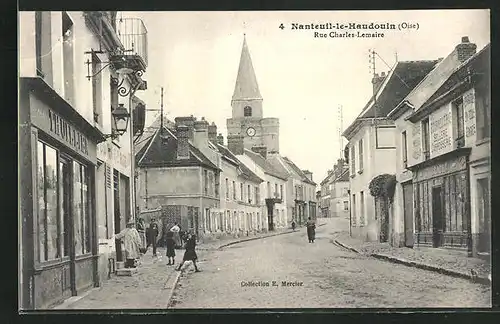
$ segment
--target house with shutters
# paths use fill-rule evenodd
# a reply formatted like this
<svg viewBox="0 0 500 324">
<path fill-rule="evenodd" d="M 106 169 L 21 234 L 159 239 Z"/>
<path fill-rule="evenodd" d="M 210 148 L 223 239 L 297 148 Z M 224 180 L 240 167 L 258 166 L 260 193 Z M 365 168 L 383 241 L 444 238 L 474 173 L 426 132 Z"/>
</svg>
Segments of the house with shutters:
<svg viewBox="0 0 500 324">
<path fill-rule="evenodd" d="M 469 41 L 468 37 L 463 37 L 461 41 L 449 55 L 438 64 L 435 69 L 388 115 L 396 121 L 397 152 L 396 157 L 397 176 L 398 182 L 395 194 L 394 222 L 402 245 L 410 247 L 419 246 L 448 247 L 468 251 L 469 255 L 482 255 L 489 258 L 491 229 L 491 206 L 490 181 L 491 177 L 490 154 L 490 127 L 491 123 L 490 92 L 490 44 L 476 53 L 477 46 Z"/>
<path fill-rule="evenodd" d="M 349 218 L 350 205 L 349 200 L 349 169 L 347 163 L 345 163 L 344 159 L 338 159 L 332 170 L 328 170 L 328 174 L 321 183 L 321 187 L 319 201 L 321 208 L 321 217 L 338 217 Z"/>
<path fill-rule="evenodd" d="M 350 207 L 351 211 L 351 236 L 368 241 L 393 242 L 393 228 L 390 215 L 390 200 L 383 198 L 376 198 L 372 196 L 369 188 L 370 184 L 375 177 L 386 174 L 390 176 L 396 173 L 395 161 L 396 157 L 395 128 L 394 122 L 386 116 L 433 68 L 438 61 L 400 61 L 395 64 L 388 74 L 375 75 L 372 81 L 374 93 L 356 119 L 344 130 L 343 135 L 348 141 L 345 152 L 349 167 Z"/>
</svg>

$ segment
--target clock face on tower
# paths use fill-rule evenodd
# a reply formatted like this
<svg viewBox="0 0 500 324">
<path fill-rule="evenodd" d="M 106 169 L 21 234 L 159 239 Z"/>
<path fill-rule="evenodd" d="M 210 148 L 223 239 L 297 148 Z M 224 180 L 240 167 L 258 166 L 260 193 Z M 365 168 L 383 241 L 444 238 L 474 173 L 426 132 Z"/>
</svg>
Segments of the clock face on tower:
<svg viewBox="0 0 500 324">
<path fill-rule="evenodd" d="M 249 127 L 246 132 L 248 136 L 252 137 L 255 136 L 256 132 L 256 131 L 253 127 Z"/>
</svg>

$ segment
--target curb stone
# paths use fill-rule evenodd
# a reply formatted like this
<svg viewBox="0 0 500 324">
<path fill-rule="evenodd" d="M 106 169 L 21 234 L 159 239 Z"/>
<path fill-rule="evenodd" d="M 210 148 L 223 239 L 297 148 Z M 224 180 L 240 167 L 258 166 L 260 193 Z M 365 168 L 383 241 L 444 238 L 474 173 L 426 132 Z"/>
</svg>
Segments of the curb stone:
<svg viewBox="0 0 500 324">
<path fill-rule="evenodd" d="M 383 260 L 408 266 L 430 271 L 436 272 L 450 276 L 460 278 L 467 279 L 471 280 L 471 276 L 467 273 L 462 272 L 453 270 L 446 269 L 441 267 L 435 266 L 408 260 L 387 255 L 374 253 L 369 255 L 372 257 Z M 491 283 L 489 279 L 485 277 L 477 277 L 474 282 L 481 283 L 481 284 L 490 285 Z"/>
<path fill-rule="evenodd" d="M 471 280 L 471 276 L 467 273 L 447 269 L 440 267 L 417 262 L 391 256 L 383 254 L 376 253 L 368 254 L 368 255 L 377 259 L 407 266 L 435 272 L 443 274 L 454 277 L 466 279 Z M 474 280 L 474 282 L 486 285 L 491 285 L 490 279 L 485 277 L 479 277 Z M 344 248 L 352 251 L 359 254 L 363 254 L 355 249 L 337 240 L 333 241 Z"/>
<path fill-rule="evenodd" d="M 354 248 L 351 247 L 344 244 L 337 240 L 334 240 L 335 243 L 342 247 L 346 249 L 354 252 L 360 254 L 360 252 Z"/>
<path fill-rule="evenodd" d="M 173 270 L 175 271 L 174 277 L 175 276 L 173 283 L 170 288 L 166 285 L 169 281 L 170 277 L 167 280 L 165 284 L 164 289 L 170 289 L 170 291 L 167 300 L 167 304 L 166 308 L 171 308 L 173 301 L 173 297 L 175 290 L 177 287 L 181 276 L 187 269 L 191 264 L 191 262 L 188 264 L 184 264 L 180 271 Z"/>
</svg>

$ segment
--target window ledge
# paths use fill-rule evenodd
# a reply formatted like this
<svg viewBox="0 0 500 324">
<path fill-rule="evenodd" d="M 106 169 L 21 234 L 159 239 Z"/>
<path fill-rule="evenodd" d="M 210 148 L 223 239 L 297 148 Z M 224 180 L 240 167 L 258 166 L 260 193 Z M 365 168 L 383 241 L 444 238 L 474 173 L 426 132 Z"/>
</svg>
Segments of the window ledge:
<svg viewBox="0 0 500 324">
<path fill-rule="evenodd" d="M 358 174 L 362 174 L 363 173 L 363 169 L 362 169 L 358 171 Z"/>
</svg>

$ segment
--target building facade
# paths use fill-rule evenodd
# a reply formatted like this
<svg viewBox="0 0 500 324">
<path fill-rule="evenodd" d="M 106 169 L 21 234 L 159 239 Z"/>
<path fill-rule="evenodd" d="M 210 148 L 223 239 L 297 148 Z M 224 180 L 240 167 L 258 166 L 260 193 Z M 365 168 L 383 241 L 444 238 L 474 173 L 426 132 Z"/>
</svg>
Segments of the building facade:
<svg viewBox="0 0 500 324">
<path fill-rule="evenodd" d="M 102 145 L 114 135 L 111 113 L 121 103 L 130 115 L 133 108 L 128 102 L 112 101 L 113 93 L 104 79 L 123 66 L 115 64 L 117 58 L 123 61 L 124 46 L 116 31 L 116 12 L 22 12 L 19 17 L 20 29 L 20 152 L 21 165 L 20 180 L 22 185 L 20 212 L 22 216 L 20 247 L 20 290 L 21 308 L 26 309 L 48 308 L 99 284 L 107 276 L 107 271 L 100 266 L 104 260 L 99 259 L 101 238 L 113 232 L 114 228 L 102 229 L 99 225 L 103 222 L 108 223 L 108 214 L 101 207 L 108 202 L 100 192 L 107 186 L 100 169 L 103 162 Z M 121 170 L 129 178 L 124 181 L 130 186 L 131 163 L 130 144 L 132 135 L 130 125 L 121 137 L 112 137 L 122 145 L 117 149 L 111 148 L 108 168 Z M 130 191 L 122 195 L 123 205 L 132 205 Z M 112 62 L 105 67 L 102 62 Z M 91 49 L 102 48 L 99 52 Z M 128 86 L 124 82 L 119 86 Z"/>
<path fill-rule="evenodd" d="M 220 204 L 220 169 L 198 149 L 193 145 L 195 134 L 194 119 L 176 118 L 175 123 L 175 130 L 164 127 L 162 132 L 159 127 L 154 134 L 136 154 L 137 174 L 137 205 L 140 210 L 150 210 L 174 205 L 192 207 L 193 212 L 181 219 L 181 225 L 184 230 L 193 230 L 199 238 L 203 236 L 205 232 L 211 209 L 218 209 Z"/>
<path fill-rule="evenodd" d="M 287 211 L 287 190 L 286 185 L 288 176 L 275 169 L 266 159 L 266 151 L 261 151 L 258 153 L 244 148 L 244 136 L 234 135 L 228 137 L 228 148 L 246 167 L 263 180 L 259 189 L 259 203 L 261 210 L 261 217 L 258 222 L 262 229 L 266 231 L 271 231 L 277 228 L 285 228 L 289 219 Z"/>
<path fill-rule="evenodd" d="M 344 131 L 343 136 L 347 138 L 348 142 L 346 149 L 348 157 L 350 184 L 351 236 L 369 241 L 392 242 L 394 232 L 390 215 L 391 209 L 390 202 L 386 199 L 374 198 L 371 194 L 369 188 L 370 182 L 376 177 L 383 174 L 393 175 L 396 171 L 395 166 L 396 150 L 394 121 L 387 118 L 387 114 L 424 78 L 435 65 L 437 61 L 410 61 L 408 62 L 397 62 L 388 74 L 377 75 L 372 79 L 374 94 L 360 114 L 348 128 Z"/>
<path fill-rule="evenodd" d="M 350 213 L 349 192 L 349 168 L 343 159 L 339 159 L 331 171 L 330 169 L 327 175 L 321 183 L 320 199 L 321 211 L 322 217 L 338 217 L 349 218 Z"/>
<path fill-rule="evenodd" d="M 395 222 L 398 222 L 401 233 L 405 233 L 404 242 L 405 246 L 426 245 L 436 247 L 449 247 L 467 250 L 470 255 L 490 255 L 490 175 L 489 131 L 490 125 L 490 52 L 489 45 L 475 55 L 476 45 L 469 42 L 468 37 L 463 37 L 461 43 L 432 71 L 413 95 L 409 95 L 401 105 L 393 114 L 400 125 L 400 176 L 406 180 L 396 193 L 405 198 L 395 214 Z M 404 171 L 403 166 L 411 171 Z"/>
</svg>

